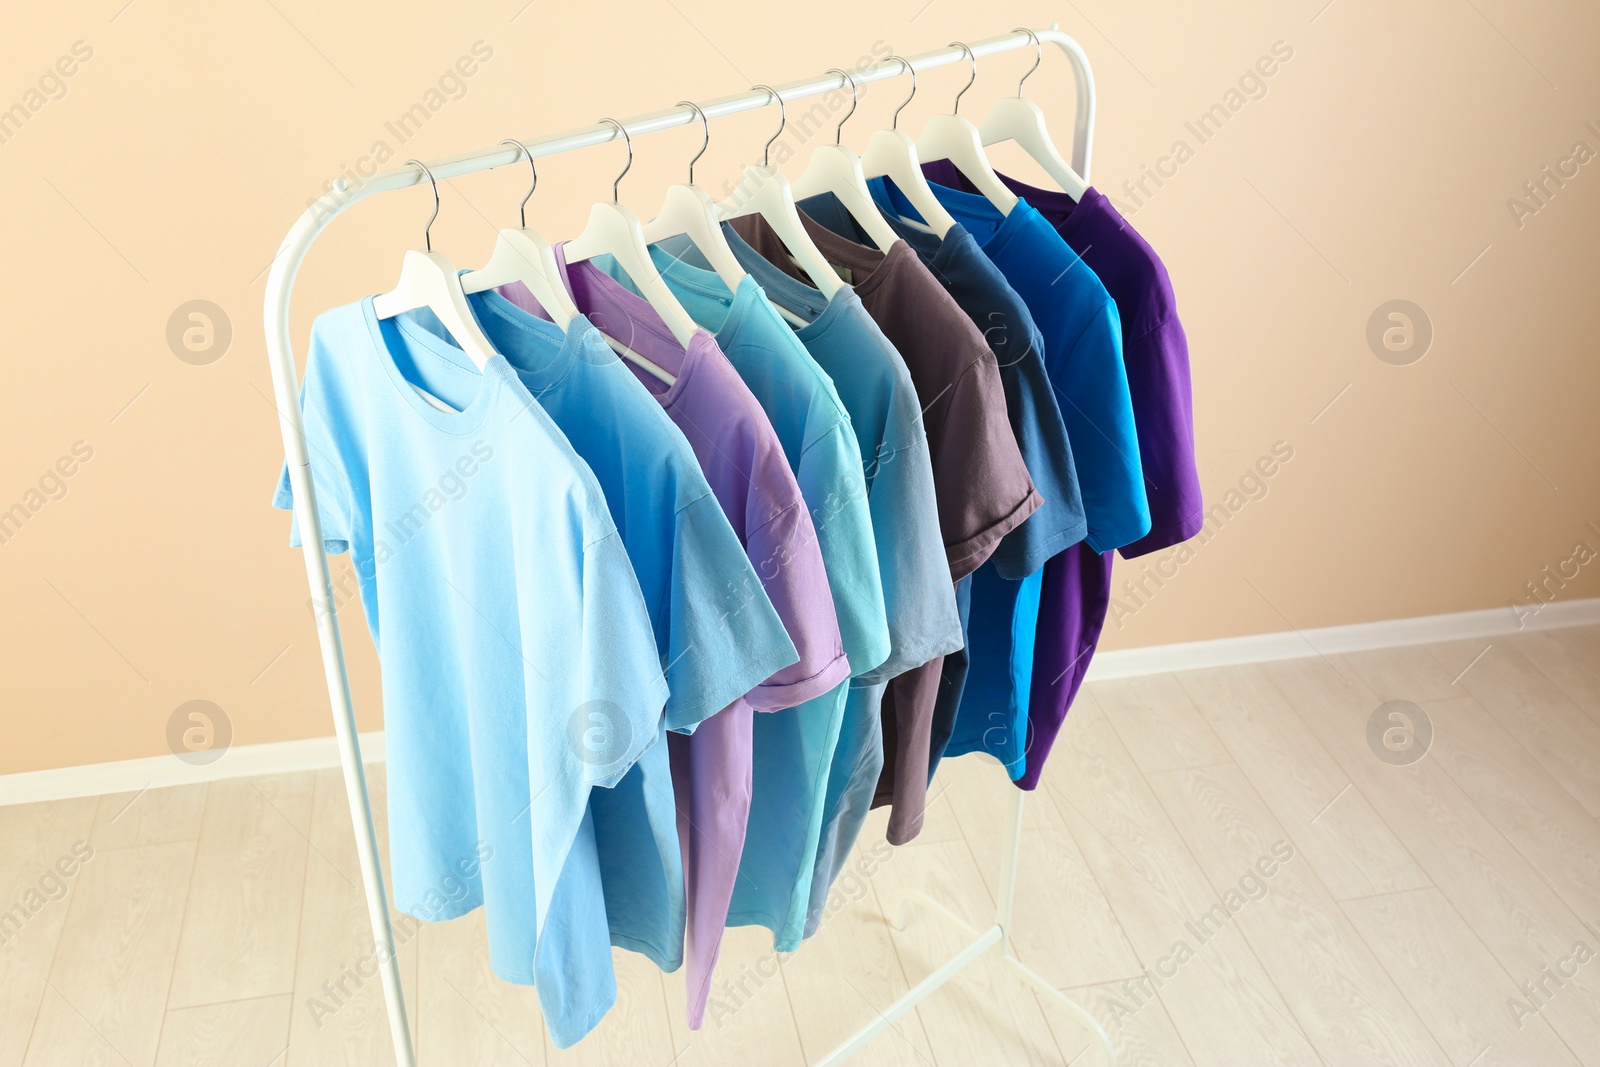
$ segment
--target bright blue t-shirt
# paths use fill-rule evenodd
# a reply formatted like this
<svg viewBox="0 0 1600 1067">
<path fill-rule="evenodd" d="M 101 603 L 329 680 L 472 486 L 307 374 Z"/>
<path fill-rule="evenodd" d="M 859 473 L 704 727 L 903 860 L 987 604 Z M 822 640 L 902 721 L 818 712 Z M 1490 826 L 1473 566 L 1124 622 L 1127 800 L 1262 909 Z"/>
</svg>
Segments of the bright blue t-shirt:
<svg viewBox="0 0 1600 1067">
<path fill-rule="evenodd" d="M 574 1042 L 605 1014 L 610 966 L 573 935 L 587 905 L 570 887 L 599 879 L 588 805 L 593 785 L 613 786 L 657 739 L 668 691 L 644 598 L 595 476 L 528 392 L 504 357 L 495 357 L 453 406 L 436 395 L 428 369 L 454 348 L 405 319 L 378 320 L 371 298 L 324 313 L 314 325 L 301 402 L 324 545 L 328 553 L 350 552 L 382 671 L 387 756 L 391 885 L 397 909 L 436 922 L 485 906 L 492 945 L 521 946 L 521 954 L 490 959 L 503 978 L 537 984 L 557 1044 Z M 293 502 L 285 469 L 273 503 L 288 508 Z"/>
<path fill-rule="evenodd" d="M 1122 348 L 1119 311 L 1102 283 L 1043 216 L 1023 199 L 1004 215 L 983 196 L 930 183 L 936 198 L 975 239 L 1027 305 L 1041 333 L 1046 370 L 1056 391 L 1071 445 L 1087 522 L 1086 542 L 1095 552 L 1107 552 L 1145 536 L 1151 523 Z M 891 213 L 920 222 L 920 217 L 897 189 L 880 183 L 877 191 L 886 197 Z"/>
<path fill-rule="evenodd" d="M 772 422 L 812 515 L 853 677 L 875 670 L 888 658 L 891 644 L 861 453 L 850 419 L 830 380 L 748 274 L 731 294 L 719 276 L 678 257 L 699 257 L 688 239 L 679 238 L 651 250 L 665 282 L 696 322 L 714 332 L 718 343 Z M 753 798 L 748 832 L 730 910 L 729 924 L 756 923 L 771 929 L 779 949 L 797 946 L 802 936 L 823 820 L 827 779 L 842 728 L 849 685 L 845 682 L 784 716 L 759 716 L 754 723 Z"/>
<path fill-rule="evenodd" d="M 820 368 L 828 375 L 851 420 L 863 455 L 869 507 L 882 577 L 892 648 L 889 659 L 875 670 L 851 680 L 840 737 L 828 775 L 822 826 L 802 935 L 811 936 L 824 914 L 828 891 L 845 864 L 869 812 L 884 762 L 881 707 L 886 680 L 962 648 L 961 625 L 938 516 L 930 454 L 917 395 L 907 366 L 850 287 L 842 287 L 830 299 L 766 261 L 727 224 L 722 228 L 739 261 L 772 302 L 807 323 L 794 331 Z M 797 939 L 777 945 L 783 951 L 799 943 Z M 743 921 L 772 925 L 752 915 Z"/>
<path fill-rule="evenodd" d="M 645 597 L 670 690 L 663 727 L 687 732 L 799 657 L 779 617 L 766 598 L 748 598 L 741 592 L 759 586 L 755 571 L 681 432 L 585 317 L 577 316 L 564 331 L 490 290 L 468 298 L 484 333 L 594 473 L 605 495 Z M 603 884 L 586 888 L 603 896 L 605 910 L 590 909 L 591 951 L 605 958 L 607 926 L 610 943 L 643 953 L 669 972 L 682 964 L 685 913 L 684 880 L 665 734 L 613 789 L 593 794 L 589 800 Z M 469 389 L 476 372 L 465 353 L 451 345 L 450 361 L 438 360 L 439 388 Z M 425 312 L 406 316 L 450 343 L 438 321 Z M 738 629 L 726 622 L 747 607 Z"/>
</svg>

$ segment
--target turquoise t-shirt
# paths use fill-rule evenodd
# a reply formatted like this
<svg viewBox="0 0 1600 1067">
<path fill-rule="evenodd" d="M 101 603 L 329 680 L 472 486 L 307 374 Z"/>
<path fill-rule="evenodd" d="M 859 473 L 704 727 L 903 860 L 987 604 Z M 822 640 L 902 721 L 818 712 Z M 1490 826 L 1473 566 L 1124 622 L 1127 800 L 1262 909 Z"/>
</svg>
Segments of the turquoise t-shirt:
<svg viewBox="0 0 1600 1067">
<path fill-rule="evenodd" d="M 325 550 L 350 553 L 381 667 L 385 716 L 392 894 L 399 911 L 436 922 L 485 906 L 492 946 L 521 946 L 519 954 L 490 958 L 503 978 L 536 984 L 557 1044 L 574 1043 L 610 1008 L 610 960 L 595 958 L 581 932 L 590 903 L 572 889 L 599 879 L 588 803 L 594 786 L 613 786 L 657 739 L 668 691 L 646 604 L 599 484 L 503 357 L 495 357 L 453 406 L 432 392 L 429 368 L 454 348 L 405 319 L 378 320 L 370 298 L 322 314 L 314 325 L 301 402 Z M 273 503 L 285 509 L 294 505 L 285 469 Z"/>
<path fill-rule="evenodd" d="M 806 322 L 794 332 L 831 381 L 850 418 L 861 449 L 892 645 L 889 659 L 875 670 L 852 680 L 823 802 L 823 821 L 802 935 L 813 934 L 824 914 L 828 891 L 845 864 L 869 812 L 884 762 L 880 706 L 887 680 L 962 647 L 962 632 L 938 515 L 930 455 L 917 394 L 905 362 L 848 285 L 829 298 L 767 262 L 727 224 L 723 231 L 740 262 L 773 303 Z"/>
<path fill-rule="evenodd" d="M 719 345 L 768 414 L 811 512 L 853 677 L 873 671 L 888 658 L 891 643 L 861 453 L 851 422 L 830 380 L 767 299 L 759 285 L 748 274 L 731 294 L 717 274 L 697 267 L 671 254 L 689 255 L 692 246 L 680 238 L 651 250 L 666 283 L 695 321 L 715 333 Z M 783 716 L 758 716 L 754 724 L 753 797 L 748 834 L 728 918 L 729 925 L 760 924 L 771 930 L 779 950 L 792 950 L 801 940 L 822 827 L 827 780 L 843 722 L 849 683 L 845 683 Z"/>
<path fill-rule="evenodd" d="M 601 486 L 645 596 L 670 690 L 663 727 L 687 732 L 799 657 L 770 601 L 742 593 L 760 585 L 755 571 L 681 432 L 585 317 L 579 316 L 564 331 L 491 290 L 468 298 L 482 330 L 594 473 Z M 612 944 L 643 953 L 669 972 L 682 964 L 685 912 L 684 880 L 667 749 L 663 736 L 613 789 L 592 795 L 590 803 L 602 877 L 603 914 L 607 924 L 588 926 L 596 954 L 606 956 L 606 925 Z M 467 390 L 477 375 L 467 356 L 451 345 L 452 362 L 439 361 L 449 386 Z M 424 311 L 415 320 L 446 340 L 438 321 Z M 743 611 L 737 629 L 725 620 Z"/>
</svg>

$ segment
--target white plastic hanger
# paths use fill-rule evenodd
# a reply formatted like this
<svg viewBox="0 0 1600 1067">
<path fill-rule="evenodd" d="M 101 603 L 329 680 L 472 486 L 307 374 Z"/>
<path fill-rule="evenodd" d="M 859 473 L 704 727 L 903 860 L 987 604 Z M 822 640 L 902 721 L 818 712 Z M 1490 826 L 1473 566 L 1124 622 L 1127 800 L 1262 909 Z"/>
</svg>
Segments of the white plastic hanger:
<svg viewBox="0 0 1600 1067">
<path fill-rule="evenodd" d="M 922 160 L 947 160 L 1002 213 L 1009 214 L 1019 199 L 996 174 L 985 153 L 978 128 L 958 114 L 960 99 L 975 81 L 977 74 L 977 60 L 970 47 L 960 41 L 951 43 L 965 52 L 971 64 L 971 73 L 968 81 L 956 95 L 951 114 L 934 116 L 929 121 L 917 146 Z"/>
<path fill-rule="evenodd" d="M 1089 185 L 1057 150 L 1049 134 L 1042 110 L 1033 102 L 1023 97 L 1023 85 L 1042 62 L 1042 44 L 1031 29 L 1020 27 L 1012 32 L 1026 33 L 1036 46 L 1036 62 L 1019 80 L 1017 97 L 998 99 L 979 129 L 983 144 L 990 145 L 1008 141 L 1016 143 L 1075 201 L 1081 200 Z"/>
<path fill-rule="evenodd" d="M 581 234 L 563 246 L 564 258 L 569 265 L 602 255 L 611 255 L 632 281 L 636 289 L 658 314 L 679 344 L 686 346 L 698 327 L 667 287 L 651 259 L 641 223 L 632 211 L 619 204 L 618 191 L 621 179 L 631 168 L 633 156 L 630 136 L 622 123 L 605 117 L 602 122 L 613 125 L 625 140 L 628 156 L 626 165 L 613 182 L 613 201 L 593 204 L 587 225 Z M 676 378 L 664 369 L 602 330 L 602 334 L 614 350 L 667 384 L 675 384 Z"/>
<path fill-rule="evenodd" d="M 900 55 L 890 55 L 887 59 L 899 62 L 912 79 L 912 94 L 895 110 L 890 130 L 873 132 L 861 159 L 865 177 L 886 177 L 891 180 L 921 217 L 927 230 L 943 236 L 955 225 L 955 220 L 935 197 L 922 171 L 916 145 L 908 135 L 897 128 L 899 114 L 916 94 L 916 72 L 911 63 Z"/>
<path fill-rule="evenodd" d="M 527 157 L 532 173 L 532 184 L 519 205 L 519 229 L 502 229 L 491 257 L 485 267 L 462 276 L 462 288 L 467 295 L 518 282 L 522 283 L 556 324 L 564 330 L 580 313 L 567 291 L 562 278 L 562 270 L 548 241 L 526 226 L 526 205 L 536 189 L 538 178 L 534 159 L 525 145 L 513 139 L 506 139 L 500 143 L 514 145 Z"/>
<path fill-rule="evenodd" d="M 839 74 L 849 86 L 852 96 L 851 108 L 836 126 L 836 139 L 834 145 L 823 145 L 813 150 L 804 174 L 793 184 L 794 195 L 801 200 L 828 193 L 833 194 L 879 250 L 885 251 L 899 238 L 884 219 L 868 188 L 860 159 L 842 145 L 842 128 L 857 108 L 858 89 L 854 78 L 841 68 L 832 68 L 827 72 Z"/>
<path fill-rule="evenodd" d="M 810 238 L 800 217 L 792 188 L 787 180 L 769 165 L 771 145 L 780 137 L 786 125 L 786 111 L 782 96 L 768 85 L 756 85 L 751 88 L 765 90 L 780 108 L 780 128 L 765 144 L 762 166 L 750 165 L 744 167 L 736 193 L 718 204 L 719 218 L 724 221 L 757 214 L 764 219 L 787 249 L 791 257 L 825 298 L 831 298 L 845 284 Z"/>
<path fill-rule="evenodd" d="M 704 133 L 702 147 L 689 163 L 687 183 L 670 185 L 660 211 L 643 229 L 645 240 L 652 245 L 675 236 L 686 236 L 732 293 L 747 274 L 732 251 L 720 224 L 716 204 L 705 190 L 694 184 L 693 168 L 709 145 L 709 122 L 698 105 L 690 101 L 679 101 L 677 106 L 691 108 L 701 121 Z"/>
<path fill-rule="evenodd" d="M 456 268 L 441 254 L 431 250 L 431 226 L 439 214 L 440 200 L 436 182 L 428 168 L 420 160 L 412 159 L 406 163 L 416 165 L 428 179 L 433 191 L 434 209 L 425 227 L 425 251 L 409 250 L 405 253 L 400 277 L 394 289 L 374 297 L 374 311 L 379 319 L 389 319 L 404 313 L 425 308 L 433 312 L 450 335 L 481 371 L 497 354 L 490 342 L 481 331 L 467 303 Z"/>
</svg>

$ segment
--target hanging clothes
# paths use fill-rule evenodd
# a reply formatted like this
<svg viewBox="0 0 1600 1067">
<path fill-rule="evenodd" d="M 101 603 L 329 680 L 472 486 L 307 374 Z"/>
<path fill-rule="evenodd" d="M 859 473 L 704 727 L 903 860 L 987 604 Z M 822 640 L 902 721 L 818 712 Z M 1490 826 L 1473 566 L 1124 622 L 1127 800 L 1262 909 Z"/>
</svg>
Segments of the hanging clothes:
<svg viewBox="0 0 1600 1067">
<path fill-rule="evenodd" d="M 593 1023 L 572 1020 L 569 1007 L 605 985 L 574 932 L 584 925 L 583 905 L 558 883 L 598 877 L 588 803 L 593 787 L 614 785 L 656 739 L 668 690 L 642 593 L 596 479 L 502 357 L 493 358 L 450 403 L 439 396 L 454 390 L 429 368 L 459 351 L 405 318 L 378 320 L 371 298 L 321 314 L 314 327 L 301 400 L 326 551 L 350 552 L 382 669 L 389 786 L 389 830 L 393 896 L 399 911 L 434 922 L 486 907 L 493 968 L 504 980 L 537 984 L 557 1042 L 570 1045 Z M 273 503 L 295 508 L 285 470 Z M 601 745 L 584 743 L 595 720 L 605 727 Z"/>
<path fill-rule="evenodd" d="M 909 224 L 889 212 L 888 179 L 878 177 L 867 182 L 885 222 L 913 249 L 981 332 L 1000 370 L 1011 428 L 1044 505 L 1003 539 L 990 560 L 961 582 L 966 648 L 945 658 L 930 742 L 929 779 L 951 741 L 961 700 L 970 698 L 984 713 L 954 745 L 953 755 L 983 748 L 1009 767 L 1022 763 L 1040 587 L 1046 560 L 1084 537 L 1087 525 L 1066 428 L 1041 356 L 1043 341 L 1025 303 L 960 223 L 942 237 Z M 831 193 L 801 202 L 807 217 L 859 245 L 867 246 L 870 237 Z"/>
<path fill-rule="evenodd" d="M 598 1019 L 616 998 L 608 966 L 609 944 L 641 952 L 667 972 L 681 967 L 685 929 L 684 878 L 665 730 L 690 730 L 799 657 L 777 613 L 764 597 L 748 601 L 740 592 L 759 587 L 755 570 L 711 490 L 685 438 L 585 317 L 574 319 L 565 331 L 518 305 L 533 298 L 520 283 L 509 287 L 517 302 L 491 291 L 469 296 L 469 304 L 486 336 L 514 367 L 530 393 L 596 473 L 643 590 L 670 690 L 659 738 L 613 789 L 591 795 L 590 808 L 599 859 L 599 883 L 574 883 L 585 905 L 586 958 L 605 970 L 612 987 L 604 1007 L 578 1017 Z M 457 378 L 476 374 L 462 352 L 453 367 Z M 736 613 L 742 620 L 737 633 L 725 623 Z"/>
<path fill-rule="evenodd" d="M 891 641 L 860 445 L 834 385 L 765 296 L 759 284 L 747 274 L 731 293 L 718 275 L 677 258 L 693 246 L 684 239 L 652 249 L 652 256 L 668 287 L 699 324 L 716 331 L 717 342 L 768 414 L 813 516 L 853 679 L 878 669 L 889 658 Z M 728 919 L 729 925 L 760 924 L 772 931 L 777 951 L 792 951 L 800 943 L 822 829 L 828 775 L 843 726 L 849 683 L 845 683 L 785 716 L 759 716 L 754 725 L 754 789 L 749 830 Z"/>
<path fill-rule="evenodd" d="M 590 261 L 566 265 L 559 245 L 555 250 L 576 303 L 604 333 L 619 339 L 676 378 L 670 386 L 627 363 L 689 441 L 727 517 L 743 540 L 762 585 L 750 594 L 770 597 L 802 658 L 750 693 L 748 704 L 711 717 L 690 736 L 670 735 L 668 739 L 685 861 L 688 912 L 686 950 L 691 1018 L 704 1010 L 746 838 L 752 796 L 753 744 L 751 708 L 788 713 L 837 687 L 850 673 L 816 529 L 772 425 L 708 331 L 699 330 L 681 346 L 649 305 Z"/>
<path fill-rule="evenodd" d="M 829 297 L 764 259 L 727 223 L 723 232 L 740 263 L 761 286 L 768 299 L 806 323 L 794 332 L 831 380 L 850 417 L 860 443 L 891 638 L 891 657 L 875 670 L 852 680 L 840 737 L 828 775 L 823 824 L 801 935 L 808 938 L 818 927 L 826 911 L 828 891 L 848 859 L 870 809 L 885 762 L 880 705 L 889 679 L 961 648 L 961 626 L 940 527 L 931 459 L 915 385 L 903 358 L 877 325 L 852 287 L 842 287 Z M 737 890 L 729 923 L 771 924 L 749 900 L 743 882 Z M 780 951 L 799 946 L 791 923 L 778 941 Z M 697 252 L 673 249 L 693 263 Z"/>
<path fill-rule="evenodd" d="M 1029 727 L 1024 753 L 1034 752 L 1038 724 L 1062 721 L 1086 671 L 1109 605 L 1109 561 L 1099 555 L 1144 537 L 1151 527 L 1116 306 L 1101 282 L 1039 212 L 1022 199 L 1005 215 L 979 194 L 930 183 L 936 198 L 969 230 L 1026 303 L 1042 333 L 1046 367 L 1060 396 L 1088 521 L 1086 539 L 1050 560 L 1043 575 L 1027 708 Z M 984 709 L 969 704 L 965 715 L 958 711 L 956 730 L 982 737 Z M 909 219 L 914 209 L 892 189 L 886 189 L 895 212 Z M 1009 763 L 1008 772 L 1020 779 L 1026 772 L 1026 759 Z M 1085 580 L 1070 580 L 1062 573 L 1068 556 L 1078 557 L 1071 571 Z"/>
<path fill-rule="evenodd" d="M 999 178 L 1016 194 L 1035 207 L 1102 282 L 1118 310 L 1124 364 L 1138 440 L 1142 476 L 1151 519 L 1149 533 L 1118 548 L 1124 558 L 1132 558 L 1179 544 L 1198 533 L 1204 522 L 1204 508 L 1196 463 L 1188 347 L 1168 273 L 1155 251 L 1095 188 L 1090 187 L 1077 202 L 1065 193 L 1035 188 L 1002 174 Z M 1063 680 L 1040 679 L 1054 697 L 1030 712 L 1029 739 L 1030 766 L 1017 783 L 1028 790 L 1036 787 L 1045 761 L 1098 642 L 1111 589 L 1111 560 L 1106 549 L 1101 560 L 1080 559 L 1078 587 L 1090 590 L 1075 599 L 1100 621 L 1076 627 L 1067 619 L 1051 637 L 1058 648 L 1051 661 L 1068 664 Z M 975 192 L 954 166 L 943 160 L 924 165 L 930 181 Z"/>
<path fill-rule="evenodd" d="M 981 334 L 903 241 L 884 252 L 856 245 L 810 221 L 806 230 L 828 261 L 839 266 L 879 326 L 904 357 L 917 391 L 934 472 L 941 528 L 953 583 L 972 572 L 994 552 L 1001 539 L 1042 506 L 1009 426 L 1000 374 Z M 912 840 L 921 829 L 926 795 L 932 727 L 943 660 L 931 661 L 891 680 L 883 696 L 884 769 L 873 805 L 892 805 L 887 839 L 896 844 Z M 775 233 L 756 216 L 734 220 L 732 226 L 760 256 L 791 273 L 796 270 Z"/>
</svg>

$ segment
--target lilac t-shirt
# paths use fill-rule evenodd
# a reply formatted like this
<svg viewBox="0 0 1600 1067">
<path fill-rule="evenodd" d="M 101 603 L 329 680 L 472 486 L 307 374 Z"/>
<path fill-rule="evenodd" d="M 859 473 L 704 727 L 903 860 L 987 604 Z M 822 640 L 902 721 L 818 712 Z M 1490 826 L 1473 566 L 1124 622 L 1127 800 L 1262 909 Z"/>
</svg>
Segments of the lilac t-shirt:
<svg viewBox="0 0 1600 1067">
<path fill-rule="evenodd" d="M 834 688 L 850 674 L 816 531 L 799 487 L 770 421 L 708 332 L 698 329 L 685 347 L 678 342 L 648 302 L 635 295 L 592 263 L 565 264 L 561 245 L 555 250 L 575 303 L 603 334 L 617 339 L 677 379 L 670 386 L 627 359 L 623 360 L 686 436 L 712 490 L 755 566 L 762 588 L 748 590 L 750 598 L 766 596 L 779 613 L 798 652 L 800 662 L 772 676 L 742 701 L 702 722 L 693 735 L 670 734 L 668 738 L 686 880 L 686 977 L 690 990 L 705 989 L 715 965 L 747 831 L 752 792 L 752 707 L 769 712 L 797 706 Z M 727 625 L 740 625 L 735 613 Z"/>
</svg>

